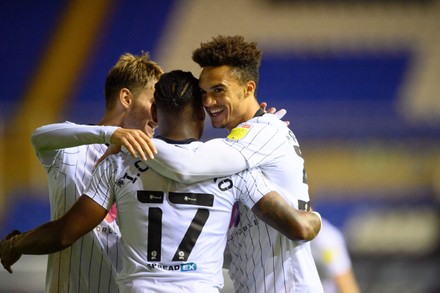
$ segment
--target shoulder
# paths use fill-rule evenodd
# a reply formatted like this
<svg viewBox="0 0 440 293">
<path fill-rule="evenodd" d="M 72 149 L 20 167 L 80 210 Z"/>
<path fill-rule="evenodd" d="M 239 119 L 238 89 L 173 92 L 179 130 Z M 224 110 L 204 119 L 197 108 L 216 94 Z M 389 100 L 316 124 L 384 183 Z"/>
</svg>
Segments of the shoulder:
<svg viewBox="0 0 440 293">
<path fill-rule="evenodd" d="M 123 166 L 125 157 L 126 158 L 130 158 L 130 156 L 126 153 L 122 151 L 120 151 L 120 152 L 106 156 L 96 167 L 95 169 L 98 170 L 105 170 L 110 168 L 115 169 L 120 168 Z"/>
<path fill-rule="evenodd" d="M 287 128 L 287 127 L 286 123 L 273 114 L 266 113 L 264 115 L 252 118 L 247 122 L 252 123 L 263 125 L 269 125 L 273 127 L 276 127 Z"/>
<path fill-rule="evenodd" d="M 199 147 L 204 144 L 203 142 L 199 141 L 194 141 L 188 144 L 184 144 L 182 145 L 179 145 L 184 148 L 194 150 L 198 148 Z"/>
<path fill-rule="evenodd" d="M 253 118 L 245 122 L 238 125 L 237 127 L 233 128 L 227 137 L 226 141 L 251 141 L 254 143 L 261 140 L 264 141 L 276 139 L 283 139 L 293 135 L 292 131 L 289 129 L 285 123 L 281 121 L 273 115 L 269 114 L 265 114 L 265 115 L 258 117 Z M 257 141 L 255 141 L 255 137 L 259 137 Z"/>
</svg>

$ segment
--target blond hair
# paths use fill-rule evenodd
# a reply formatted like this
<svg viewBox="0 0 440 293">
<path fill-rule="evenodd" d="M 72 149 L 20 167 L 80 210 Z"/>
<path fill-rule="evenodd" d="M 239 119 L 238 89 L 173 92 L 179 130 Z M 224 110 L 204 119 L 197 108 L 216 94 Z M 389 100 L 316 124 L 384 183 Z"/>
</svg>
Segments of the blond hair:
<svg viewBox="0 0 440 293">
<path fill-rule="evenodd" d="M 151 60 L 148 52 L 142 52 L 141 55 L 135 55 L 128 53 L 123 54 L 109 72 L 106 79 L 104 93 L 106 101 L 106 109 L 112 108 L 117 98 L 118 94 L 122 88 L 127 88 L 136 96 L 139 92 L 147 87 L 150 83 L 154 83 L 158 81 L 163 72 L 162 68 L 158 64 Z"/>
</svg>

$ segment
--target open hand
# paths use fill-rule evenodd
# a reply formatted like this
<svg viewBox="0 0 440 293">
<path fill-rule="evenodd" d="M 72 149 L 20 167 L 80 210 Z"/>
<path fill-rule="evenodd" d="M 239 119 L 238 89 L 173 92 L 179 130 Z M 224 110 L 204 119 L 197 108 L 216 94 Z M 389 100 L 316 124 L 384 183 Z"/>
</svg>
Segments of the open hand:
<svg viewBox="0 0 440 293">
<path fill-rule="evenodd" d="M 273 114 L 279 119 L 281 120 L 285 115 L 288 112 L 284 109 L 280 109 L 282 110 L 277 111 L 275 107 L 272 107 L 268 109 L 265 108 L 267 108 L 267 104 L 266 102 L 262 102 L 260 105 L 260 108 L 264 110 L 266 113 Z M 288 127 L 288 125 L 291 123 L 288 121 L 284 121 Z"/>
<path fill-rule="evenodd" d="M 111 144 L 120 146 L 124 146 L 130 153 L 133 157 L 138 158 L 138 154 L 143 160 L 147 160 L 147 155 L 150 159 L 154 159 L 154 155 L 157 151 L 150 137 L 141 130 L 134 129 L 118 128 L 112 135 L 110 139 Z"/>
</svg>

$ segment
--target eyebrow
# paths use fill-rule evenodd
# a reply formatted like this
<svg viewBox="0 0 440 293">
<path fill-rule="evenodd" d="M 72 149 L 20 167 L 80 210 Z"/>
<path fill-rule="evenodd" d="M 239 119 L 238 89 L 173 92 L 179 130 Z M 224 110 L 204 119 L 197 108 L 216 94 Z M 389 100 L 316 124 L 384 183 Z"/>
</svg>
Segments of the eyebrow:
<svg viewBox="0 0 440 293">
<path fill-rule="evenodd" d="M 221 83 L 218 84 L 214 85 L 209 88 L 212 89 L 213 89 L 221 87 L 223 88 L 227 86 Z"/>
</svg>

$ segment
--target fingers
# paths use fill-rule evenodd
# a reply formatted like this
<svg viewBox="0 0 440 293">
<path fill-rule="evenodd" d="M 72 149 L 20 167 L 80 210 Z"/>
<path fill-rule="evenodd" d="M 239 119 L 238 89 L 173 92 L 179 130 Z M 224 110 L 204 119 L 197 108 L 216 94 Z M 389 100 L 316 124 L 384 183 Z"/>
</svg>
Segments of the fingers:
<svg viewBox="0 0 440 293">
<path fill-rule="evenodd" d="M 15 263 L 15 261 L 8 262 L 5 258 L 4 256 L 1 261 L 1 263 L 5 270 L 6 270 L 10 273 L 12 274 L 13 272 L 12 268 L 11 270 L 11 265 Z"/>
<path fill-rule="evenodd" d="M 4 264 L 3 260 L 2 259 L 2 264 L 5 270 L 7 270 L 11 275 L 13 272 L 11 268 L 11 266 Z"/>
<path fill-rule="evenodd" d="M 274 107 L 270 107 L 267 111 L 266 109 L 266 113 L 273 114 L 277 114 L 275 113 L 277 110 L 278 109 Z"/>
<path fill-rule="evenodd" d="M 276 114 L 276 108 L 274 107 L 270 107 L 272 108 L 267 109 L 267 104 L 266 102 L 262 102 L 260 105 L 260 108 L 266 112 L 266 113 L 275 114 Z"/>
<path fill-rule="evenodd" d="M 142 133 L 138 136 L 136 135 L 127 137 L 127 138 L 122 141 L 122 145 L 126 147 L 133 157 L 138 157 L 138 154 L 142 159 L 143 160 L 147 160 L 147 157 L 151 159 L 154 159 L 154 155 L 158 152 L 157 151 L 155 147 L 150 138 L 141 132 Z"/>
<path fill-rule="evenodd" d="M 268 113 L 272 114 L 276 112 L 276 108 L 274 107 L 270 107 L 272 108 L 267 109 L 267 104 L 266 102 L 262 102 L 260 105 L 260 108 L 266 112 L 267 113 Z"/>
<path fill-rule="evenodd" d="M 152 141 L 143 131 L 134 129 L 130 129 L 118 128 L 113 134 L 111 138 L 111 143 L 124 146 L 130 153 L 134 157 L 140 156 L 143 160 L 147 160 L 147 157 L 154 160 L 154 156 L 157 152 L 157 151 Z"/>
<path fill-rule="evenodd" d="M 265 111 L 266 111 L 267 105 L 267 103 L 266 102 L 262 102 L 260 105 L 260 108 Z"/>
<path fill-rule="evenodd" d="M 267 104 L 266 102 L 262 102 L 260 105 L 260 108 L 264 110 L 266 113 L 273 114 L 279 119 L 281 120 L 286 114 L 288 112 L 284 109 L 280 109 L 282 110 L 277 111 L 275 107 L 272 107 L 268 109 L 265 108 L 267 108 Z M 290 121 L 284 121 L 287 127 L 288 126 L 290 125 Z"/>
<path fill-rule="evenodd" d="M 282 109 L 276 112 L 274 112 L 274 114 L 278 119 L 282 119 L 285 115 L 287 112 L 285 109 Z"/>
<path fill-rule="evenodd" d="M 281 120 L 286 114 L 288 112 L 284 109 L 281 109 L 281 110 L 272 112 L 277 118 Z M 285 122 L 286 126 L 289 126 L 290 125 L 290 121 L 282 120 Z M 273 109 L 275 109 L 274 107 Z"/>
<path fill-rule="evenodd" d="M 11 265 L 16 262 L 9 262 L 8 259 L 8 252 L 10 252 L 10 250 L 8 250 L 7 241 L 4 240 L 0 242 L 0 255 L 1 263 L 5 270 L 12 274 L 13 272 L 11 268 Z M 13 234 L 11 233 L 4 239 L 8 239 L 9 235 Z"/>
</svg>

